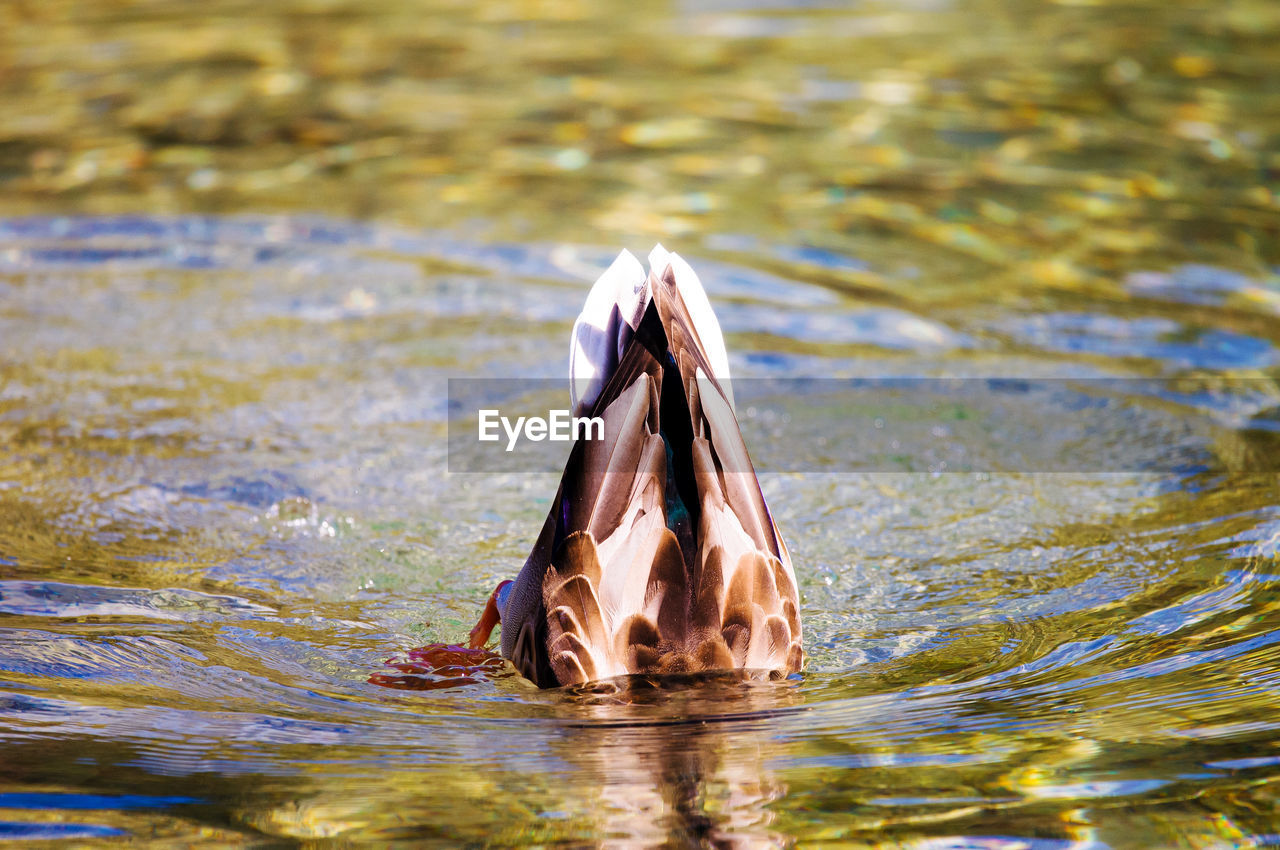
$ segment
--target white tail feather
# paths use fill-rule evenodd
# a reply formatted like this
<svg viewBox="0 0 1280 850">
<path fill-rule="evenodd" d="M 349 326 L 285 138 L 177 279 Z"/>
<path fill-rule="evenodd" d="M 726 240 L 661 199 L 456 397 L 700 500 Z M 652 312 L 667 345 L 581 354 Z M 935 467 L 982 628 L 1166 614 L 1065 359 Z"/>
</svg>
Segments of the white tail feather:
<svg viewBox="0 0 1280 850">
<path fill-rule="evenodd" d="M 669 265 L 674 273 L 677 287 L 693 321 L 694 327 L 709 360 L 713 375 L 722 385 L 727 399 L 733 408 L 734 402 L 731 386 L 727 354 L 722 332 L 701 281 L 690 265 L 676 253 L 668 251 L 659 243 L 650 253 L 649 258 L 651 273 L 661 276 Z"/>
<path fill-rule="evenodd" d="M 572 331 L 569 364 L 571 398 L 575 415 L 582 414 L 593 405 L 615 369 L 651 298 L 647 275 L 640 263 L 630 252 L 623 250 L 593 286 Z M 658 243 L 649 254 L 651 273 L 660 277 L 670 267 L 716 378 L 721 384 L 731 406 L 734 402 L 730 384 L 727 354 L 721 329 L 699 278 L 686 261 Z"/>
<path fill-rule="evenodd" d="M 634 332 L 648 302 L 647 278 L 641 264 L 629 251 L 623 250 L 609 267 L 597 280 L 589 293 L 582 311 L 576 321 L 571 336 L 569 369 L 571 397 L 575 415 L 585 411 L 595 402 L 616 366 L 630 334 L 623 334 L 624 325 Z"/>
</svg>

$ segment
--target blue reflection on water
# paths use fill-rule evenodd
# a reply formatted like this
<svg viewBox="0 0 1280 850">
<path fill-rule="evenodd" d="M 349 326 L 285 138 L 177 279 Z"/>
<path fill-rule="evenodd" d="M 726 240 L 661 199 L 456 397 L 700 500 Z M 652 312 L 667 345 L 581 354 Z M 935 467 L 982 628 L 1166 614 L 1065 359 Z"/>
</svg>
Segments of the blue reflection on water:
<svg viewBox="0 0 1280 850">
<path fill-rule="evenodd" d="M 60 823 L 36 823 L 5 821 L 0 821 L 0 839 L 45 840 L 80 838 L 113 837 L 126 834 L 123 830 L 105 825 Z"/>
<path fill-rule="evenodd" d="M 157 796 L 130 794 L 120 795 L 102 795 L 59 793 L 13 792 L 0 794 L 0 808 L 20 809 L 100 810 L 123 809 L 152 809 L 206 802 L 198 798 L 181 796 Z"/>
</svg>

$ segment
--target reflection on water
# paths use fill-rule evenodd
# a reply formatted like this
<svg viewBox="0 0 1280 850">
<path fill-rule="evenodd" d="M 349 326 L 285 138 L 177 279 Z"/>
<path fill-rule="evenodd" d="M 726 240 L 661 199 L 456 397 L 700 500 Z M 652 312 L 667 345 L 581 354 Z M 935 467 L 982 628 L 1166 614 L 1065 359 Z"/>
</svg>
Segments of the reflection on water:
<svg viewBox="0 0 1280 850">
<path fill-rule="evenodd" d="M 1036 847 L 1259 847 L 1280 834 L 1280 486 L 1274 464 L 1280 393 L 1277 16 L 1272 4 L 1241 0 L 1217 6 L 980 2 L 881 4 L 282 3 L 48 3 L 0 8 L 0 735 L 0 837 L 79 843 L 118 839 L 198 846 L 299 841 L 439 845 Z M 556 486 L 555 472 L 456 474 L 449 470 L 449 378 L 563 379 L 566 335 L 590 280 L 622 246 L 643 252 L 658 238 L 695 261 L 725 327 L 735 377 L 773 381 L 972 378 L 999 406 L 847 398 L 744 406 L 743 421 L 798 569 L 809 662 L 802 678 L 548 692 L 483 665 L 445 688 L 398 690 L 368 680 L 417 646 L 461 641 L 492 587 L 521 564 Z M 1106 398 L 1108 417 L 1090 421 L 1083 397 Z"/>
<path fill-rule="evenodd" d="M 609 261 L 606 249 L 472 242 L 409 230 L 297 219 L 41 219 L 0 224 L 5 273 L 4 459 L 0 593 L 3 737 L 8 787 L 0 792 L 6 831 L 33 838 L 155 834 L 157 839 L 218 844 L 265 836 L 390 842 L 760 846 L 823 840 L 957 847 L 978 836 L 990 846 L 1147 846 L 1150 838 L 1214 847 L 1266 834 L 1275 795 L 1280 491 L 1274 471 L 1249 471 L 1237 442 L 1270 438 L 1249 424 L 1277 391 L 1273 374 L 1182 372 L 1176 360 L 1149 359 L 1176 380 L 1107 380 L 1119 400 L 1156 413 L 1162 450 L 1195 452 L 1206 463 L 1183 470 L 1024 472 L 954 474 L 781 472 L 763 480 L 797 546 L 809 661 L 802 679 L 541 691 L 492 663 L 431 680 L 448 686 L 404 691 L 375 684 L 388 658 L 413 675 L 414 646 L 462 639 L 492 586 L 519 566 L 554 485 L 554 473 L 447 474 L 445 380 L 459 373 L 557 374 L 563 337 L 581 299 L 581 274 Z M 1081 364 L 1055 346 L 994 348 L 986 308 L 950 327 L 983 343 L 942 357 L 933 344 L 790 357 L 778 337 L 731 325 L 740 372 L 804 378 L 820 363 L 824 374 L 1015 373 L 1079 380 Z M 732 303 L 796 302 L 822 322 L 831 292 L 797 274 L 753 295 L 749 268 L 724 266 L 707 288 Z M 936 408 L 903 403 L 874 411 L 889 433 L 956 425 Z M 1005 415 L 1004 436 L 1062 428 L 1062 404 L 1021 404 Z M 857 451 L 857 441 L 824 445 L 817 427 L 811 440 L 790 440 L 789 462 L 815 471 L 826 454 Z M 1142 430 L 1090 434 L 1128 462 Z M 1086 374 L 1148 375 L 1131 360 L 1096 361 Z M 1215 442 L 1174 426 L 1189 416 L 1215 419 Z M 925 469 L 931 448 L 906 446 L 907 461 Z M 984 435 L 957 430 L 949 440 L 976 450 Z M 866 305 L 892 324 L 900 310 Z M 761 456 L 778 455 L 763 428 Z"/>
<path fill-rule="evenodd" d="M 598 834 L 622 839 L 619 845 L 650 846 L 665 844 L 742 847 L 775 846 L 785 838 L 775 828 L 773 805 L 785 797 L 788 788 L 773 772 L 770 765 L 783 749 L 767 735 L 776 720 L 802 709 L 803 699 L 793 683 L 739 682 L 731 678 L 691 683 L 692 693 L 677 692 L 639 704 L 598 703 L 586 707 L 590 721 L 573 730 L 556 750 L 593 786 L 600 787 Z M 625 694 L 625 698 L 641 702 L 645 694 Z"/>
</svg>

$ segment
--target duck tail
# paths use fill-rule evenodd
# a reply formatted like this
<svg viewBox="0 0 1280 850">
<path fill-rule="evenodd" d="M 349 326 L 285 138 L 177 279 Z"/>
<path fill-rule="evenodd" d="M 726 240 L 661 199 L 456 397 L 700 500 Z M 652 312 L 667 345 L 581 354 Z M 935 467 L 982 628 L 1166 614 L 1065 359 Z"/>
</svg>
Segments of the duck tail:
<svg viewBox="0 0 1280 850">
<path fill-rule="evenodd" d="M 517 582 L 502 623 L 546 640 L 514 641 L 512 661 L 540 684 L 574 684 L 631 673 L 668 673 L 737 668 L 796 671 L 802 662 L 797 590 L 789 557 L 764 500 L 736 421 L 723 335 L 700 280 L 684 260 L 658 245 L 650 255 L 650 274 L 625 250 L 596 282 L 573 329 L 569 363 L 574 413 L 604 419 L 604 438 L 579 441 L 572 450 L 546 527 Z"/>
<path fill-rule="evenodd" d="M 721 329 L 699 277 L 683 258 L 657 244 L 648 256 L 652 271 L 647 275 L 639 261 L 628 250 L 623 250 L 592 287 L 571 332 L 569 366 L 571 400 L 576 416 L 591 410 L 616 371 L 652 300 L 653 287 L 666 278 L 679 294 L 687 327 L 692 329 L 710 374 L 723 384 L 729 403 L 733 405 L 727 354 Z"/>
</svg>

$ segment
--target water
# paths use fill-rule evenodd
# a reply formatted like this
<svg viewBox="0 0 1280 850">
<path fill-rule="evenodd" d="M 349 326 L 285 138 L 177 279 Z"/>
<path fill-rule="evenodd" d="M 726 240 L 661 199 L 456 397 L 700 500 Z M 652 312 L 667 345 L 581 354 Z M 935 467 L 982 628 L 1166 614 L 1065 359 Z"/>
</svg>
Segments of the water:
<svg viewBox="0 0 1280 850">
<path fill-rule="evenodd" d="M 1280 841 L 1280 446 L 1280 292 L 1274 148 L 1280 123 L 1272 5 L 742 4 L 253 5 L 225 2 L 198 14 L 181 5 L 50 4 L 9 10 L 0 43 L 7 105 L 0 130 L 0 776 L 0 837 L 61 843 L 274 844 L 889 846 L 920 848 L 1252 847 Z M 461 687 L 406 692 L 369 683 L 386 661 L 424 643 L 461 641 L 496 581 L 515 574 L 545 516 L 555 473 L 451 473 L 446 382 L 459 377 L 563 378 L 566 337 L 590 280 L 623 245 L 641 254 L 659 239 L 694 262 L 719 312 L 739 379 L 953 378 L 1026 380 L 1030 392 L 1003 394 L 996 431 L 905 394 L 884 407 L 808 404 L 788 423 L 744 410 L 744 429 L 797 568 L 809 664 L 797 681 L 714 681 L 627 692 L 536 690 L 518 677 L 486 670 Z M 1081 390 L 1112 399 L 1083 460 L 1069 441 Z M 885 449 L 879 433 L 914 439 Z"/>
</svg>

